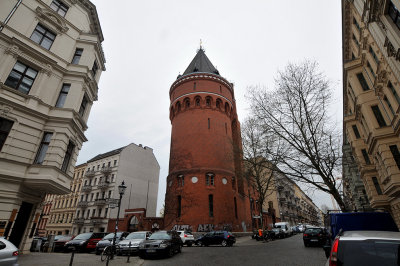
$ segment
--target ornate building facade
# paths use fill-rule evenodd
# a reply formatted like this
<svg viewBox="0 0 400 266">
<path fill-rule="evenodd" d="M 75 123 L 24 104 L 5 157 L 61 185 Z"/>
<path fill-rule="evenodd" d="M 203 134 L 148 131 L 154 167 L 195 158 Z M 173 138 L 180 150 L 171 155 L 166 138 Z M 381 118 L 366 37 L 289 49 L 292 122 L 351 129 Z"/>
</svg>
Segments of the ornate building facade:
<svg viewBox="0 0 400 266">
<path fill-rule="evenodd" d="M 344 147 L 343 177 L 345 184 L 345 191 L 353 200 L 353 205 L 359 209 L 368 206 L 377 209 L 384 209 L 390 212 L 398 225 L 400 226 L 400 117 L 400 22 L 400 2 L 393 0 L 356 0 L 352 1 L 342 0 L 343 42 L 343 75 L 344 119 L 343 123 Z"/>
<path fill-rule="evenodd" d="M 2 234 L 17 246 L 23 252 L 28 251 L 39 222 L 43 200 L 46 194 L 69 194 L 76 159 L 83 142 L 87 140 L 84 133 L 87 128 L 87 122 L 92 104 L 97 100 L 100 73 L 105 70 L 105 60 L 101 44 L 103 37 L 95 5 L 87 0 L 31 0 L 29 1 L 0 1 L 0 18 L 5 18 L 0 25 L 0 226 L 4 230 Z"/>
<path fill-rule="evenodd" d="M 243 231 L 250 230 L 251 223 L 250 202 L 247 196 L 247 185 L 242 176 L 242 161 L 240 156 L 241 142 L 240 126 L 237 115 L 233 84 L 227 81 L 212 64 L 205 54 L 201 46 L 196 55 L 184 73 L 177 78 L 170 87 L 170 118 L 172 126 L 169 170 L 166 193 L 164 225 L 166 229 L 190 228 L 194 231 L 205 231 L 224 228 L 235 231 Z"/>
</svg>

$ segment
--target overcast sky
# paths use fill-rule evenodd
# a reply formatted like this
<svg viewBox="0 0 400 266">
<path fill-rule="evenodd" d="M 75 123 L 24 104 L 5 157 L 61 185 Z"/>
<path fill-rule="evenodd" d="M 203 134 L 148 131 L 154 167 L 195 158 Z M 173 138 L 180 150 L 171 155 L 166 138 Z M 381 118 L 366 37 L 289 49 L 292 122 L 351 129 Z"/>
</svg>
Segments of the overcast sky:
<svg viewBox="0 0 400 266">
<path fill-rule="evenodd" d="M 341 19 L 340 1 L 334 0 L 249 0 L 245 1 L 225 0 L 205 0 L 201 1 L 179 0 L 138 1 L 132 0 L 91 0 L 96 6 L 105 39 L 103 46 L 106 58 L 106 71 L 102 74 L 99 85 L 99 100 L 95 102 L 90 114 L 86 135 L 89 141 L 84 144 L 78 158 L 78 164 L 83 163 L 96 155 L 133 143 L 151 147 L 161 167 L 159 189 L 158 210 L 162 207 L 166 188 L 165 183 L 168 172 L 171 126 L 169 118 L 169 89 L 179 73 L 183 73 L 195 55 L 201 38 L 207 56 L 218 69 L 221 75 L 234 84 L 239 120 L 243 122 L 248 113 L 248 103 L 245 98 L 247 86 L 260 85 L 273 88 L 277 70 L 284 68 L 288 62 L 299 62 L 305 59 L 316 60 L 328 78 L 332 81 L 335 92 L 336 105 L 333 110 L 337 115 L 337 124 L 341 126 L 342 110 Z M 321 193 L 316 193 L 309 195 L 319 207 L 322 203 L 332 206 L 330 197 Z"/>
</svg>

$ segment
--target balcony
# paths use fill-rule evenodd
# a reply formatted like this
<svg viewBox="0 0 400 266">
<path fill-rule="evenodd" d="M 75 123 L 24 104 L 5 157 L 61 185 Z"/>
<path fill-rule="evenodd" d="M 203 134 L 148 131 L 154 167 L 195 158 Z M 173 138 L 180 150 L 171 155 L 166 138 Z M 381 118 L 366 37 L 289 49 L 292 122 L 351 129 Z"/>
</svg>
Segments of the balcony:
<svg viewBox="0 0 400 266">
<path fill-rule="evenodd" d="M 73 222 L 74 224 L 83 225 L 84 223 L 84 218 L 75 218 Z"/>
<path fill-rule="evenodd" d="M 105 199 L 96 199 L 94 202 L 94 206 L 101 206 L 106 204 L 107 202 L 107 200 Z"/>
<path fill-rule="evenodd" d="M 82 192 L 90 192 L 92 190 L 92 186 L 90 185 L 84 185 L 82 188 Z"/>
<path fill-rule="evenodd" d="M 105 167 L 101 168 L 101 172 L 105 175 L 107 176 L 108 175 L 112 172 L 112 168 L 107 166 L 108 167 Z"/>
<path fill-rule="evenodd" d="M 88 203 L 90 202 L 87 201 L 80 201 L 77 205 L 77 207 L 83 208 L 87 208 L 88 207 Z"/>
<path fill-rule="evenodd" d="M 86 170 L 85 177 L 94 177 L 95 175 L 95 171 L 93 170 L 88 170 L 87 172 Z"/>
<path fill-rule="evenodd" d="M 93 217 L 89 218 L 91 219 L 91 224 L 96 225 L 103 224 L 103 219 L 105 218 L 101 217 Z"/>
<path fill-rule="evenodd" d="M 99 182 L 97 186 L 98 189 L 105 189 L 109 187 L 110 182 L 106 181 L 102 181 L 104 182 Z"/>
</svg>

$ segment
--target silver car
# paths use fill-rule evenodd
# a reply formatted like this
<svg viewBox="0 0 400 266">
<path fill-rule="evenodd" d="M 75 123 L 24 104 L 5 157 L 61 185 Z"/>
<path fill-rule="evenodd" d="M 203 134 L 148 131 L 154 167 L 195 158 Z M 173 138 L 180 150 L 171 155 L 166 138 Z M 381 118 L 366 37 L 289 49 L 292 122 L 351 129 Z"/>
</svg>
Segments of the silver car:
<svg viewBox="0 0 400 266">
<path fill-rule="evenodd" d="M 139 232 L 134 232 L 129 234 L 125 239 L 119 242 L 120 249 L 120 253 L 123 254 L 129 254 L 127 253 L 133 254 L 137 253 L 139 248 L 139 244 L 143 241 L 147 239 L 148 239 L 151 234 L 151 232 L 147 231 L 137 231 Z"/>
<path fill-rule="evenodd" d="M 18 266 L 18 250 L 15 246 L 14 244 L 7 240 L 2 237 L 0 237 L 0 266 Z"/>
</svg>

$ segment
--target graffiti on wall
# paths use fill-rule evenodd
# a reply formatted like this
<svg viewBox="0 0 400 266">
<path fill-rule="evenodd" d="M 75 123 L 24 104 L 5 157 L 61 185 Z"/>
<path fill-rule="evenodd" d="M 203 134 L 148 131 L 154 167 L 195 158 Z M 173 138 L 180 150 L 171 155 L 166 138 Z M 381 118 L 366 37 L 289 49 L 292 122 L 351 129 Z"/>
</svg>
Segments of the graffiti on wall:
<svg viewBox="0 0 400 266">
<path fill-rule="evenodd" d="M 198 227 L 197 232 L 206 232 L 213 231 L 214 229 L 214 225 L 212 224 L 199 224 Z"/>
<path fill-rule="evenodd" d="M 177 225 L 177 224 L 173 226 L 172 230 L 179 231 L 192 231 L 192 227 L 189 225 Z"/>
</svg>

